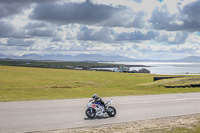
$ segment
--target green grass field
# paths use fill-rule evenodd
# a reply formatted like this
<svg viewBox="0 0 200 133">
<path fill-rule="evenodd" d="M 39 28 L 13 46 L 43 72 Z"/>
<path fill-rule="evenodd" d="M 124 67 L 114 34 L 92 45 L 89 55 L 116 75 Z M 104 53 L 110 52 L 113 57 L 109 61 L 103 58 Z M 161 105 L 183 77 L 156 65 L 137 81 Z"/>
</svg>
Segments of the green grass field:
<svg viewBox="0 0 200 133">
<path fill-rule="evenodd" d="M 22 60 L 12 60 L 0 59 L 0 65 L 7 66 L 13 66 L 30 67 L 47 68 L 52 68 L 65 69 L 70 66 L 76 67 L 85 66 L 97 66 L 95 67 L 102 66 L 116 66 L 116 64 L 107 64 L 103 63 L 89 62 L 65 62 L 59 61 L 61 62 L 57 61 L 40 61 L 28 60 L 30 61 Z"/>
<path fill-rule="evenodd" d="M 58 69 L 38 68 L 24 67 L 4 66 L 0 66 L 0 101 L 13 101 L 36 100 L 59 99 L 84 98 L 93 96 L 91 94 L 97 93 L 101 97 L 119 96 L 132 95 L 137 95 L 160 94 L 177 93 L 196 92 L 200 92 L 200 87 L 190 88 L 166 88 L 162 85 L 184 84 L 195 83 L 200 83 L 200 76 L 190 77 L 171 79 L 162 80 L 153 82 L 153 78 L 155 75 L 148 74 L 130 73 L 104 72 L 90 71 L 76 70 Z"/>
</svg>

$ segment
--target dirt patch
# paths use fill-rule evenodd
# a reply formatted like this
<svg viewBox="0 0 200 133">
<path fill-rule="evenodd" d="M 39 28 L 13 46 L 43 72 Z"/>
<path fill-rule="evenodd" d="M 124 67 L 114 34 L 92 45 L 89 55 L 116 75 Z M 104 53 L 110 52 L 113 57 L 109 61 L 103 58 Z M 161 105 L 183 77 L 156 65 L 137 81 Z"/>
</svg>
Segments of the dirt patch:
<svg viewBox="0 0 200 133">
<path fill-rule="evenodd" d="M 75 88 L 67 85 L 63 86 L 59 86 L 55 85 L 57 86 L 53 86 L 50 88 Z"/>
<path fill-rule="evenodd" d="M 88 85 L 95 85 L 97 83 L 95 82 L 87 82 Z"/>
<path fill-rule="evenodd" d="M 77 128 L 61 130 L 54 131 L 50 131 L 36 132 L 39 133 L 147 133 L 151 132 L 158 133 L 166 133 L 166 131 L 170 132 L 171 130 L 173 133 L 172 129 L 176 128 L 190 129 L 199 127 L 200 119 L 200 114 L 191 114 L 193 115 L 188 115 L 172 117 L 162 118 L 155 119 L 149 120 L 145 120 L 130 122 L 119 123 L 113 124 L 109 124 L 96 126 L 86 127 Z M 178 132 L 182 132 L 182 130 L 180 129 L 181 130 L 178 129 Z"/>
<path fill-rule="evenodd" d="M 200 82 L 200 78 L 190 78 L 192 79 L 188 79 L 188 81 L 192 81 L 197 82 L 195 81 Z"/>
</svg>

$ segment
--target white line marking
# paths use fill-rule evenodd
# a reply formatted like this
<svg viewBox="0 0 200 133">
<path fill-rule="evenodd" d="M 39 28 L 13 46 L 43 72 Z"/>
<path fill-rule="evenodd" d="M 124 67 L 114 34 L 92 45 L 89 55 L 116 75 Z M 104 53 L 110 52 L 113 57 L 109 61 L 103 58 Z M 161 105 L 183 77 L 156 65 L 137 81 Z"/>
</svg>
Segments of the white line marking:
<svg viewBox="0 0 200 133">
<path fill-rule="evenodd" d="M 179 101 L 192 100 L 200 100 L 200 98 L 181 98 L 183 99 L 179 99 L 165 100 L 155 101 L 151 101 L 137 102 L 123 103 L 124 104 L 141 104 L 154 103 L 167 102 Z"/>
</svg>

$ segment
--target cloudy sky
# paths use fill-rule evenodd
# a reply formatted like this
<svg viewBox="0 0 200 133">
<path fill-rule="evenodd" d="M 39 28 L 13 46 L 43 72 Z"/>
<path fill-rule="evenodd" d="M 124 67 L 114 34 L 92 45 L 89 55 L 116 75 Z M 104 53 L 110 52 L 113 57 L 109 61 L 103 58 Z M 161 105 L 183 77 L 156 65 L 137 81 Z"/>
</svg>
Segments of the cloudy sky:
<svg viewBox="0 0 200 133">
<path fill-rule="evenodd" d="M 182 58 L 188 56 L 200 56 L 200 0 L 0 0 L 0 54 L 9 55 L 15 55 L 20 56 L 24 54 L 31 54 L 35 53 L 40 55 L 57 54 L 69 55 L 88 54 L 119 55 L 132 58 L 149 59 L 173 59 Z"/>
</svg>

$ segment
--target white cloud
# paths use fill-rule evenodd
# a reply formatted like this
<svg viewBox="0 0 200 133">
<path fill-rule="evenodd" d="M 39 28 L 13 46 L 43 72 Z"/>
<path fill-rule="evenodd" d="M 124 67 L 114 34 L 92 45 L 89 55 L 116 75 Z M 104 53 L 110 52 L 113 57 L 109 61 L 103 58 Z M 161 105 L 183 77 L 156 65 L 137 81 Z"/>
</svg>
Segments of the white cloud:
<svg viewBox="0 0 200 133">
<path fill-rule="evenodd" d="M 137 58 L 158 58 L 160 57 L 167 58 L 167 52 L 171 54 L 168 58 L 180 57 L 192 53 L 196 56 L 200 50 L 199 44 L 200 38 L 195 32 L 200 32 L 200 7 L 200 1 L 196 0 L 165 0 L 161 2 L 157 0 L 84 0 L 60 0 L 56 1 L 52 0 L 43 0 L 39 1 L 31 0 L 2 0 L 0 3 L 0 45 L 1 49 L 0 54 L 10 53 L 17 54 L 21 52 L 25 54 L 32 53 L 49 54 L 54 53 L 73 54 L 71 55 L 82 53 L 98 53 L 108 55 L 117 54 Z"/>
</svg>

